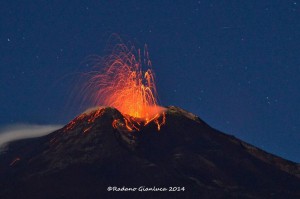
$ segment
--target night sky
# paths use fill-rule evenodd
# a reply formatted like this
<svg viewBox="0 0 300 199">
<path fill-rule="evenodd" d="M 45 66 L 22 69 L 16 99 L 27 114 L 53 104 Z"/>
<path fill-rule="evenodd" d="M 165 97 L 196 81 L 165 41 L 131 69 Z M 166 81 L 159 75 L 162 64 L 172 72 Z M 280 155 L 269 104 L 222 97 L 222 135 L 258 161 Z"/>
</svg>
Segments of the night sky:
<svg viewBox="0 0 300 199">
<path fill-rule="evenodd" d="M 161 105 L 176 105 L 196 114 L 214 128 L 235 136 L 267 151 L 300 163 L 300 41 L 300 1 L 285 0 L 225 1 L 100 1 L 41 1 L 19 1 L 1 0 L 0 5 L 0 126 L 19 123 L 42 124 L 65 124 L 82 111 L 82 107 L 73 102 L 74 86 L 79 74 L 87 69 L 82 63 L 90 55 L 105 55 L 105 49 L 112 34 L 116 33 L 122 37 L 124 41 L 132 41 L 140 48 L 147 43 L 155 74 Z"/>
</svg>

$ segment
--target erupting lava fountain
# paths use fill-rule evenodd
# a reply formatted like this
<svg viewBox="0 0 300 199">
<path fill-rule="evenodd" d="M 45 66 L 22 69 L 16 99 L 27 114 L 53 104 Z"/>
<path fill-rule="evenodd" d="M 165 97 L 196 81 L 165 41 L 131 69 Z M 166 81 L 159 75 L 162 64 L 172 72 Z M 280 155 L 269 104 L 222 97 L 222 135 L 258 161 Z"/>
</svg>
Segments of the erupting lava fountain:
<svg viewBox="0 0 300 199">
<path fill-rule="evenodd" d="M 158 131 L 165 122 L 164 108 L 158 105 L 158 98 L 154 74 L 146 45 L 142 54 L 140 49 L 136 50 L 134 46 L 128 47 L 124 44 L 117 44 L 113 49 L 111 55 L 105 57 L 94 64 L 95 71 L 87 73 L 89 79 L 85 86 L 84 91 L 90 102 L 95 106 L 108 106 L 116 108 L 123 114 L 126 124 L 127 129 L 131 131 L 134 129 L 138 131 L 141 126 L 147 125 L 150 121 L 154 121 L 157 125 Z M 116 127 L 119 121 L 114 121 L 113 126 Z M 142 70 L 144 66 L 147 70 Z"/>
</svg>

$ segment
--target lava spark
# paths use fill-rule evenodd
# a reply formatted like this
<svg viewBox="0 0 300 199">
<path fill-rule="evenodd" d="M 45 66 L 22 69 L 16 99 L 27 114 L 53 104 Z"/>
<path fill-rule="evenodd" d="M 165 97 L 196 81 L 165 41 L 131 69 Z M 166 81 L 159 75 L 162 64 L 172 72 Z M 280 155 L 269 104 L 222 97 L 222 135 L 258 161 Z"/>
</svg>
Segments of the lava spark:
<svg viewBox="0 0 300 199">
<path fill-rule="evenodd" d="M 89 73 L 88 72 L 89 80 L 85 89 L 88 93 L 88 95 L 94 105 L 99 106 L 101 105 L 113 107 L 117 109 L 125 116 L 125 120 L 128 130 L 139 129 L 131 121 L 133 120 L 138 121 L 142 121 L 143 125 L 147 125 L 151 121 L 155 121 L 159 129 L 164 121 L 164 118 L 159 122 L 160 113 L 165 109 L 158 105 L 158 97 L 155 82 L 155 77 L 152 68 L 151 62 L 149 58 L 149 54 L 146 45 L 142 54 L 140 49 L 136 50 L 133 46 L 129 48 L 123 44 L 118 44 L 112 49 L 112 54 L 99 61 L 94 64 L 95 70 Z M 142 70 L 144 66 L 146 69 Z"/>
</svg>

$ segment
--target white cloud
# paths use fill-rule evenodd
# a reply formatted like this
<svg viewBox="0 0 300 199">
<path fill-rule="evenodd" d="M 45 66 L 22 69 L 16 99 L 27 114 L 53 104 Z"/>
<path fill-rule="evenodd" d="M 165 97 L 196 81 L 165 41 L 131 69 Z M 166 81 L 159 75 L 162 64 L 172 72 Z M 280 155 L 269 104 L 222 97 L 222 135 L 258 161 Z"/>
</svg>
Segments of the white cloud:
<svg viewBox="0 0 300 199">
<path fill-rule="evenodd" d="M 2 148 L 8 143 L 12 141 L 18 140 L 43 136 L 55 131 L 56 130 L 62 128 L 62 125 L 44 125 L 24 124 L 13 124 L 15 125 L 11 125 L 0 128 L 0 149 Z"/>
</svg>

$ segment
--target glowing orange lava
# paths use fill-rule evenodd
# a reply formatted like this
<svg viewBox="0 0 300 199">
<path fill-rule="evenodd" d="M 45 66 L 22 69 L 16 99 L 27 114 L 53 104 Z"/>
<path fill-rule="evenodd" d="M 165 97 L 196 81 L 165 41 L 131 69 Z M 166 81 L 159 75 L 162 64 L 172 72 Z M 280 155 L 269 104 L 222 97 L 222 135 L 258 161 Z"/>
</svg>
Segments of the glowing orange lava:
<svg viewBox="0 0 300 199">
<path fill-rule="evenodd" d="M 94 105 L 98 106 L 101 105 L 114 107 L 120 111 L 125 117 L 126 126 L 128 130 L 138 129 L 141 124 L 146 125 L 151 121 L 155 121 L 159 129 L 164 121 L 164 119 L 160 123 L 158 119 L 165 108 L 158 106 L 157 97 L 157 91 L 154 76 L 146 45 L 142 54 L 140 49 L 136 51 L 133 46 L 130 48 L 123 44 L 118 44 L 112 51 L 111 55 L 106 57 L 102 60 L 95 64 L 97 69 L 98 66 L 105 69 L 100 70 L 96 70 L 89 73 L 90 77 L 86 89 L 90 91 L 90 96 Z M 113 127 L 118 123 L 114 122 Z M 144 66 L 147 70 L 142 70 Z M 134 120 L 135 125 L 131 122 Z"/>
<path fill-rule="evenodd" d="M 14 166 L 17 162 L 21 160 L 19 157 L 16 157 L 10 164 L 10 166 Z"/>
</svg>

